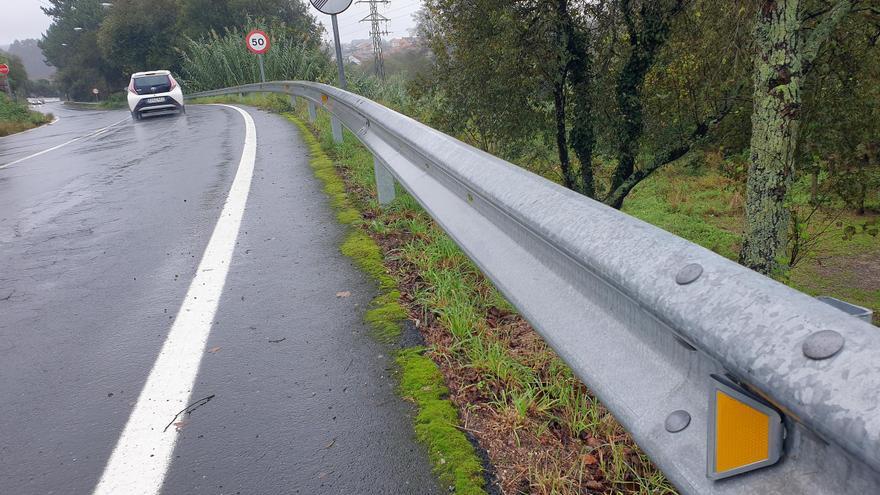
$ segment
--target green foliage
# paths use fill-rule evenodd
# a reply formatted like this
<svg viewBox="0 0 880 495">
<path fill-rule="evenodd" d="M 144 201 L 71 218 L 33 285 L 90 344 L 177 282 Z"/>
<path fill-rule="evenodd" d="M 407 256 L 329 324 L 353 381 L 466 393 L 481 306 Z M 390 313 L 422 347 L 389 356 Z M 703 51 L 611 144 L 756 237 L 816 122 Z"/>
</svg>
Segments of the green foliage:
<svg viewBox="0 0 880 495">
<path fill-rule="evenodd" d="M 308 8 L 308 2 L 299 0 L 179 0 L 180 10 L 179 30 L 190 38 L 197 39 L 210 32 L 223 32 L 229 29 L 243 29 L 251 23 L 251 19 L 263 19 L 277 22 L 283 26 L 287 34 L 302 44 L 306 44 L 311 48 L 318 47 L 322 30 Z"/>
<path fill-rule="evenodd" d="M 104 58 L 109 61 L 124 80 L 124 75 L 141 71 L 177 68 L 177 58 L 173 48 L 179 38 L 177 23 L 179 4 L 178 0 L 153 0 L 146 2 L 139 0 L 116 0 L 100 27 L 98 34 L 98 45 Z"/>
<path fill-rule="evenodd" d="M 30 82 L 25 68 L 20 58 L 16 56 L 0 50 L 0 62 L 9 65 L 9 73 L 7 76 L 7 84 L 9 84 L 13 94 L 20 97 L 24 97 L 28 95 L 30 91 Z"/>
<path fill-rule="evenodd" d="M 810 203 L 828 206 L 837 204 L 864 214 L 879 199 L 877 193 L 880 189 L 880 83 L 880 62 L 880 48 L 873 36 L 875 26 L 857 17 L 848 17 L 834 33 L 814 65 L 812 76 L 806 80 L 802 134 L 796 166 L 799 172 L 814 179 L 810 192 Z"/>
<path fill-rule="evenodd" d="M 43 11 L 54 20 L 39 43 L 47 62 L 58 69 L 54 79 L 64 94 L 74 100 L 88 101 L 92 98 L 91 90 L 96 87 L 104 94 L 110 93 L 112 89 L 120 89 L 126 85 L 125 77 L 113 64 L 103 57 L 98 44 L 98 31 L 107 13 L 99 0 L 49 0 Z"/>
<path fill-rule="evenodd" d="M 53 81 L 45 79 L 41 79 L 36 81 L 30 81 L 29 96 L 36 97 L 58 97 L 60 94 L 57 84 Z"/>
<path fill-rule="evenodd" d="M 322 82 L 331 82 L 334 76 L 333 67 L 326 53 L 301 41 L 283 28 L 283 24 L 275 23 L 268 27 L 259 23 L 255 23 L 247 28 L 226 30 L 222 35 L 212 32 L 200 39 L 186 39 L 185 44 L 180 51 L 183 83 L 190 92 L 259 82 L 260 76 L 257 57 L 248 50 L 242 41 L 249 27 L 266 28 L 272 40 L 272 47 L 264 57 L 264 67 L 267 80 L 306 80 Z"/>
</svg>

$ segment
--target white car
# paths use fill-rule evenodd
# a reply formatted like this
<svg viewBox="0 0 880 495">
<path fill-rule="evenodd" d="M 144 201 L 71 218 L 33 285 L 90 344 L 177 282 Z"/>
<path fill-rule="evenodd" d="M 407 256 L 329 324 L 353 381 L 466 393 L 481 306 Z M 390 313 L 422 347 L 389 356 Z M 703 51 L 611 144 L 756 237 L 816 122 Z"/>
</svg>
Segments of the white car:
<svg viewBox="0 0 880 495">
<path fill-rule="evenodd" d="M 165 70 L 135 73 L 131 76 L 127 98 L 133 120 L 140 120 L 143 116 L 155 115 L 162 115 L 172 113 L 185 113 L 185 105 L 182 90 L 169 71 Z"/>
</svg>

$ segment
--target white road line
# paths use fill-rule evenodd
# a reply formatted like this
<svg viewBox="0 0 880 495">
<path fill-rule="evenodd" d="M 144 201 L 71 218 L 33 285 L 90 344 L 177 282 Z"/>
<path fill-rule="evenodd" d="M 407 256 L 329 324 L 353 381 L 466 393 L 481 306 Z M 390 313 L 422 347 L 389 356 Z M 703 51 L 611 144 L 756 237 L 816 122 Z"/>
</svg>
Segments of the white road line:
<svg viewBox="0 0 880 495">
<path fill-rule="evenodd" d="M 248 113 L 236 107 L 221 105 L 237 110 L 245 119 L 245 134 L 244 147 L 238 168 L 227 198 L 185 298 L 134 408 L 93 493 L 97 495 L 139 494 L 150 495 L 159 493 L 169 466 L 178 434 L 173 424 L 167 431 L 162 431 L 176 415 L 187 406 L 225 283 L 248 196 L 253 173 L 256 149 L 256 131 L 254 121 Z"/>
<path fill-rule="evenodd" d="M 93 131 L 88 134 L 81 136 L 47 149 L 33 154 L 2 165 L 0 165 L 0 170 L 4 169 L 11 166 L 24 161 L 44 154 L 81 140 L 90 137 L 97 135 L 129 119 L 126 118 L 99 129 Z"/>
</svg>

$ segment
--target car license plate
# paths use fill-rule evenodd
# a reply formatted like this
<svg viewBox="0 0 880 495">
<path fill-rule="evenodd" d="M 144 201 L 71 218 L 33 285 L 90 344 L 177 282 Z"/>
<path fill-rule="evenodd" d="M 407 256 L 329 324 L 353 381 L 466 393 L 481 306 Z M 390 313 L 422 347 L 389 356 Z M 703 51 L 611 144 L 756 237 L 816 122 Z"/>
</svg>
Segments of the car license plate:
<svg viewBox="0 0 880 495">
<path fill-rule="evenodd" d="M 149 98 L 145 101 L 148 103 L 161 103 L 165 101 L 165 99 L 164 97 L 161 97 L 157 98 Z"/>
</svg>

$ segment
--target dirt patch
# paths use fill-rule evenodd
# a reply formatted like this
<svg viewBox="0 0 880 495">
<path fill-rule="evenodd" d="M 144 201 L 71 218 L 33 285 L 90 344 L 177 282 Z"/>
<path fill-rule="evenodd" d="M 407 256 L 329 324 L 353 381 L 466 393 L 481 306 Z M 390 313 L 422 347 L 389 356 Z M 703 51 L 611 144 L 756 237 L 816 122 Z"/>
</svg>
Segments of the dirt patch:
<svg viewBox="0 0 880 495">
<path fill-rule="evenodd" d="M 817 258 L 814 270 L 818 277 L 835 280 L 846 286 L 861 290 L 870 291 L 880 290 L 880 250 L 867 252 L 849 256 L 838 256 L 827 258 Z"/>
</svg>

